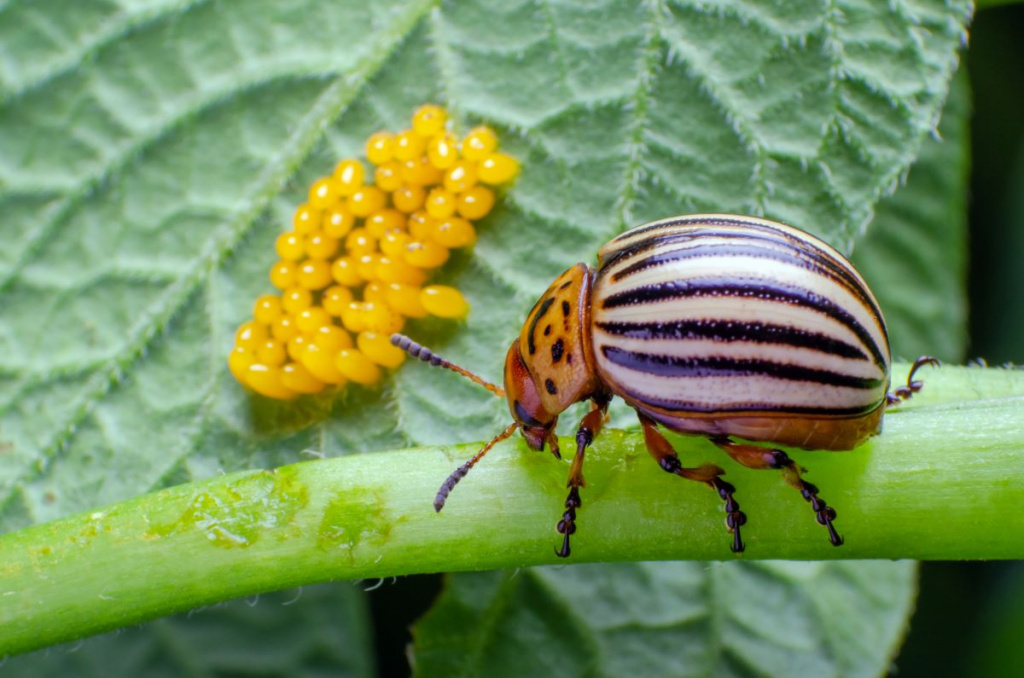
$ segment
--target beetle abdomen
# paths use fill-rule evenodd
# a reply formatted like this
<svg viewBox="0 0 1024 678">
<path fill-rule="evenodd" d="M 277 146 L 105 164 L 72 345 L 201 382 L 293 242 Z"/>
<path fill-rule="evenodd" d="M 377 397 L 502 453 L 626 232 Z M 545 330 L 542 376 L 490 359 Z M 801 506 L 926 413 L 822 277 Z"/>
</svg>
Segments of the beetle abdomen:
<svg viewBox="0 0 1024 678">
<path fill-rule="evenodd" d="M 612 240 L 601 251 L 593 293 L 592 320 L 593 355 L 598 374 L 613 392 L 669 427 L 679 431 L 733 435 L 811 447 L 851 447 L 847 436 L 837 436 L 824 420 L 872 419 L 884 400 L 889 380 L 889 347 L 881 310 L 861 277 L 839 253 L 821 241 L 794 228 L 762 219 L 724 215 L 699 215 L 669 219 L 640 226 Z M 844 431 L 863 427 L 846 425 Z"/>
</svg>

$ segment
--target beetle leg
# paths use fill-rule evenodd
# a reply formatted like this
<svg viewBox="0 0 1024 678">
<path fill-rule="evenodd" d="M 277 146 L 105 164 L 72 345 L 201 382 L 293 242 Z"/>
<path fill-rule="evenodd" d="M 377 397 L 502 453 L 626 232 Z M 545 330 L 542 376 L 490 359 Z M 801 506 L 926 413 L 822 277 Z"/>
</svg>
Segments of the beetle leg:
<svg viewBox="0 0 1024 678">
<path fill-rule="evenodd" d="M 683 467 L 673 447 L 658 429 L 656 422 L 643 414 L 637 413 L 642 426 L 647 449 L 663 470 L 683 478 L 704 483 L 716 491 L 725 503 L 726 524 L 733 537 L 732 551 L 736 553 L 744 552 L 745 547 L 742 541 L 740 528 L 746 521 L 746 515 L 740 510 L 738 502 L 734 499 L 735 487 L 719 477 L 726 472 L 720 467 L 709 463 L 696 468 Z"/>
<path fill-rule="evenodd" d="M 592 410 L 585 415 L 581 421 L 576 434 L 577 449 L 571 467 L 567 485 L 570 491 L 564 505 L 566 509 L 556 528 L 559 533 L 563 535 L 563 542 L 560 550 L 556 550 L 556 554 L 564 559 L 570 555 L 570 537 L 575 531 L 576 510 L 581 506 L 581 499 L 579 495 L 579 488 L 586 486 L 582 468 L 586 449 L 593 441 L 600 432 L 607 412 L 608 402 L 599 403 L 595 399 L 592 403 Z"/>
<path fill-rule="evenodd" d="M 816 514 L 817 522 L 828 529 L 830 541 L 834 546 L 843 545 L 843 538 L 838 534 L 833 525 L 837 512 L 818 496 L 818 488 L 801 478 L 801 472 L 807 472 L 796 465 L 786 452 L 780 450 L 735 443 L 727 436 L 710 437 L 711 442 L 727 453 L 731 458 L 746 467 L 759 470 L 768 469 L 780 470 L 786 483 L 799 491 L 805 500 L 809 502 Z"/>
<path fill-rule="evenodd" d="M 561 458 L 559 447 L 558 439 L 556 431 L 553 428 L 549 430 L 545 439 L 545 444 L 555 459 L 560 460 Z"/>
<path fill-rule="evenodd" d="M 908 374 L 906 385 L 897 387 L 890 393 L 886 394 L 886 406 L 893 406 L 901 403 L 911 398 L 914 394 L 919 392 L 923 386 L 923 382 L 912 380 L 915 374 L 919 368 L 926 364 L 936 366 L 940 364 L 936 358 L 929 356 L 920 356 L 913 364 Z"/>
</svg>

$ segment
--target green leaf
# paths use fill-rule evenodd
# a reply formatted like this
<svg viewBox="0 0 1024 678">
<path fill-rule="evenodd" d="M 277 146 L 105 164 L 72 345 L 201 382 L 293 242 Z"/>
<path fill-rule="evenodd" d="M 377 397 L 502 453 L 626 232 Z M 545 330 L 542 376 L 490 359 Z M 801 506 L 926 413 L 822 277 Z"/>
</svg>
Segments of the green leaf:
<svg viewBox="0 0 1024 678">
<path fill-rule="evenodd" d="M 877 676 L 886 672 L 912 607 L 917 567 L 912 563 L 859 562 L 799 563 L 770 561 L 759 563 L 643 563 L 468 574 L 452 577 L 439 602 L 414 629 L 415 647 L 413 662 L 418 676 L 514 676 L 533 675 L 648 676 L 790 676 L 800 674 L 856 676 Z"/>
<path fill-rule="evenodd" d="M 69 647 L 9 658 L 3 669 L 5 676 L 39 678 L 70 676 L 105 678 L 112 676 L 146 676 L 150 678 L 182 676 L 281 676 L 322 675 L 369 678 L 375 675 L 371 639 L 366 626 L 366 606 L 362 592 L 347 583 L 315 586 L 252 597 L 154 622 L 147 628 L 135 627 Z"/>
<path fill-rule="evenodd" d="M 932 355 L 944 361 L 960 362 L 964 359 L 967 337 L 966 269 L 967 265 L 967 190 L 969 170 L 969 88 L 965 69 L 961 69 L 956 77 L 936 135 L 926 141 L 903 186 L 892 196 L 881 201 L 866 236 L 858 244 L 851 259 L 876 294 L 886 316 L 893 355 L 911 360 L 920 355 Z"/>
</svg>

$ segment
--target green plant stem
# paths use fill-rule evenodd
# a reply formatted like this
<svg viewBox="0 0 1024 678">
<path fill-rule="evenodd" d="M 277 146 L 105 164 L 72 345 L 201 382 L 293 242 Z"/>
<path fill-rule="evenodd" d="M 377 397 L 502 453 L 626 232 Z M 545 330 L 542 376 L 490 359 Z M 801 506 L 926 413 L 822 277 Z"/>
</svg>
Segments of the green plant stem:
<svg viewBox="0 0 1024 678">
<path fill-rule="evenodd" d="M 306 462 L 268 471 L 241 472 L 181 486 L 0 537 L 0 654 L 18 653 L 234 597 L 334 579 L 376 578 L 402 574 L 518 567 L 560 562 L 553 552 L 561 537 L 553 529 L 563 510 L 568 460 L 528 451 L 519 439 L 498 445 L 454 491 L 440 516 L 430 507 L 440 482 L 479 445 L 407 450 Z M 686 465 L 712 460 L 724 466 L 750 522 L 742 529 L 748 550 L 740 557 L 730 552 L 719 499 L 705 487 L 663 473 L 648 456 L 639 433 L 609 430 L 600 436 L 585 460 L 586 480 L 571 562 L 673 559 L 807 559 L 852 558 L 979 559 L 1024 558 L 1024 370 L 943 367 L 922 371 L 928 386 L 915 400 L 886 415 L 885 432 L 852 453 L 793 452 L 825 499 L 838 510 L 837 525 L 847 544 L 833 548 L 806 503 L 774 473 L 740 469 L 702 438 L 673 437 Z"/>
</svg>

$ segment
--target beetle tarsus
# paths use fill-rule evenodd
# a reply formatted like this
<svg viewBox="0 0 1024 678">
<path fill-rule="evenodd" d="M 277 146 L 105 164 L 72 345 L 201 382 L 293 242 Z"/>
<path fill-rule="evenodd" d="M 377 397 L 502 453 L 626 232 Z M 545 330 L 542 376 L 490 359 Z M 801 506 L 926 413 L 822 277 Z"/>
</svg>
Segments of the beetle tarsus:
<svg viewBox="0 0 1024 678">
<path fill-rule="evenodd" d="M 834 546 L 840 546 L 844 543 L 844 539 L 838 533 L 833 524 L 837 514 L 834 508 L 828 506 L 826 502 L 818 496 L 818 487 L 812 484 L 799 478 L 801 496 L 810 503 L 813 510 L 815 511 L 817 522 L 828 529 L 830 541 Z"/>
<path fill-rule="evenodd" d="M 707 464 L 694 468 L 683 467 L 674 449 L 658 429 L 654 420 L 642 414 L 638 414 L 643 430 L 647 449 L 664 471 L 686 479 L 704 483 L 716 491 L 725 504 L 727 529 L 733 534 L 733 542 L 730 547 L 733 552 L 740 553 L 745 548 L 740 535 L 740 527 L 746 523 L 746 515 L 741 511 L 734 497 L 735 487 L 719 477 L 725 473 L 722 468 L 714 464 Z"/>
<path fill-rule="evenodd" d="M 747 519 L 745 514 L 741 511 L 738 502 L 734 499 L 735 488 L 732 484 L 716 476 L 709 484 L 725 502 L 726 524 L 729 530 L 733 535 L 733 543 L 730 548 L 735 553 L 741 553 L 746 549 L 741 537 L 741 526 L 745 524 Z"/>
<path fill-rule="evenodd" d="M 563 542 L 561 550 L 556 549 L 556 553 L 559 557 L 566 558 L 571 554 L 570 543 L 570 536 L 575 533 L 576 529 L 575 521 L 576 517 L 576 509 L 582 505 L 578 486 L 572 485 L 564 505 L 566 509 L 556 528 L 559 533 L 563 535 Z"/>
<path fill-rule="evenodd" d="M 940 362 L 936 358 L 929 356 L 921 356 L 915 360 L 908 374 L 907 381 L 905 385 L 897 387 L 891 392 L 886 394 L 886 406 L 893 406 L 908 400 L 921 390 L 923 386 L 923 382 L 914 380 L 915 373 L 923 366 L 926 365 L 939 366 Z"/>
<path fill-rule="evenodd" d="M 797 465 L 787 453 L 783 450 L 733 442 L 729 436 L 711 436 L 710 441 L 727 453 L 733 460 L 746 467 L 759 470 L 780 470 L 785 481 L 792 487 L 799 491 L 804 499 L 809 502 L 816 515 L 817 522 L 828 529 L 830 541 L 835 546 L 841 545 L 843 540 L 833 525 L 837 512 L 818 496 L 818 487 L 802 479 L 801 474 L 807 470 Z"/>
<path fill-rule="evenodd" d="M 582 504 L 578 489 L 587 485 L 583 475 L 583 464 L 586 450 L 601 430 L 609 402 L 607 398 L 593 398 L 592 408 L 581 420 L 576 435 L 577 449 L 571 465 L 567 486 L 570 490 L 564 505 L 566 509 L 556 528 L 563 536 L 562 550 L 556 550 L 556 554 L 564 558 L 570 555 L 569 537 L 575 532 L 576 511 Z"/>
<path fill-rule="evenodd" d="M 811 506 L 815 513 L 817 522 L 828 529 L 829 539 L 833 546 L 841 546 L 844 542 L 843 538 L 838 533 L 833 524 L 837 514 L 834 508 L 828 505 L 818 494 L 819 490 L 815 485 L 800 478 L 800 469 L 792 463 L 783 470 L 784 477 L 789 484 L 799 490 L 801 495 Z"/>
</svg>

